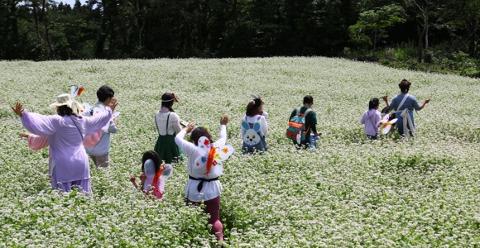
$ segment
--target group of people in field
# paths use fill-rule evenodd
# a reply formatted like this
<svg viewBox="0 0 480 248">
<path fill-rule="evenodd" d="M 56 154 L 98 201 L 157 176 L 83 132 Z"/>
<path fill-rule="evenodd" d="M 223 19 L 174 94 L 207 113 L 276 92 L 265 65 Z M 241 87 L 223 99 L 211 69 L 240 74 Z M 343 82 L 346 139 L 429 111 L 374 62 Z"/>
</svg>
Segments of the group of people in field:
<svg viewBox="0 0 480 248">
<path fill-rule="evenodd" d="M 102 86 L 97 91 L 98 101 L 94 107 L 88 110 L 81 104 L 75 100 L 75 94 L 60 94 L 51 106 L 56 109 L 57 114 L 48 116 L 26 111 L 18 101 L 12 109 L 21 119 L 23 125 L 30 133 L 22 133 L 20 137 L 27 138 L 30 149 L 37 150 L 49 147 L 49 175 L 52 188 L 67 192 L 76 187 L 87 195 L 92 193 L 90 174 L 89 157 L 97 167 L 108 167 L 110 163 L 109 153 L 112 134 L 117 132 L 116 119 L 119 113 L 114 111 L 118 105 L 113 89 L 108 86 Z M 165 183 L 172 174 L 174 169 L 173 165 L 181 163 L 183 157 L 187 157 L 186 164 L 189 178 L 185 188 L 185 198 L 187 203 L 193 205 L 205 204 L 204 210 L 210 215 L 209 222 L 218 240 L 223 240 L 223 226 L 220 220 L 220 197 L 222 189 L 219 179 L 223 172 L 223 164 L 234 152 L 233 146 L 227 144 L 227 126 L 230 118 L 224 114 L 220 119 L 220 132 L 219 139 L 214 141 L 206 128 L 182 121 L 178 114 L 174 111 L 173 106 L 178 100 L 174 93 L 164 93 L 161 98 L 161 107 L 154 117 L 154 121 L 158 135 L 154 149 L 144 152 L 141 161 L 141 175 L 129 178 L 134 187 L 156 199 L 163 199 L 165 192 Z M 245 116 L 241 119 L 240 132 L 243 153 L 262 153 L 267 151 L 268 113 L 264 111 L 264 101 L 259 97 L 254 97 L 246 106 Z M 316 113 L 312 110 L 313 97 L 308 95 L 303 98 L 303 105 L 293 110 L 290 115 L 286 135 L 298 149 L 307 148 L 315 149 L 318 137 Z M 396 119 L 398 131 L 403 135 L 407 132 L 412 136 L 414 131 L 413 110 L 423 110 L 429 99 L 420 106 L 414 97 L 408 94 L 411 83 L 403 79 L 399 85 L 401 93 L 389 103 L 387 97 L 383 98 L 387 106 L 382 112 L 387 113 L 393 111 L 395 116 L 387 119 Z M 369 139 L 377 139 L 381 125 L 381 114 L 378 110 L 379 104 L 378 97 L 369 101 L 369 110 L 364 113 L 360 122 L 365 125 L 365 133 Z M 189 133 L 189 141 L 185 138 Z"/>
<path fill-rule="evenodd" d="M 408 80 L 404 79 L 399 83 L 400 92 L 401 93 L 394 97 L 389 104 L 388 96 L 381 97 L 387 106 L 380 111 L 378 111 L 380 100 L 377 98 L 372 98 L 369 102 L 367 111 L 361 117 L 360 123 L 364 125 L 364 132 L 368 139 L 377 140 L 380 134 L 387 134 L 391 127 L 396 127 L 400 136 L 405 137 L 410 137 L 415 135 L 414 111 L 420 111 L 429 103 L 430 99 L 427 99 L 420 105 L 414 96 L 409 94 L 411 84 Z M 381 131 L 385 128 L 385 132 Z M 385 116 L 382 118 L 382 113 Z"/>
</svg>

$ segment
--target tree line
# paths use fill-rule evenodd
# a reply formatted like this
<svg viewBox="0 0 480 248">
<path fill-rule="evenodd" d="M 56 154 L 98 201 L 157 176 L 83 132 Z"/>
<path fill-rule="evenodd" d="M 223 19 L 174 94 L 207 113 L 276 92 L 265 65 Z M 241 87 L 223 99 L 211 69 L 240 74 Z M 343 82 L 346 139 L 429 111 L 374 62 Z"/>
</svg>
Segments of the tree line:
<svg viewBox="0 0 480 248">
<path fill-rule="evenodd" d="M 78 0 L 73 6 L 49 0 L 0 0 L 0 59 L 26 59 L 37 60 L 60 59 L 118 58 L 197 57 L 306 56 L 314 55 L 331 56 L 342 56 L 352 51 L 376 51 L 395 46 L 412 46 L 415 50 L 415 59 L 428 62 L 431 58 L 431 51 L 437 48 L 449 52 L 461 52 L 469 57 L 478 59 L 480 55 L 480 0 L 287 0 L 89 0 L 82 5 Z"/>
</svg>

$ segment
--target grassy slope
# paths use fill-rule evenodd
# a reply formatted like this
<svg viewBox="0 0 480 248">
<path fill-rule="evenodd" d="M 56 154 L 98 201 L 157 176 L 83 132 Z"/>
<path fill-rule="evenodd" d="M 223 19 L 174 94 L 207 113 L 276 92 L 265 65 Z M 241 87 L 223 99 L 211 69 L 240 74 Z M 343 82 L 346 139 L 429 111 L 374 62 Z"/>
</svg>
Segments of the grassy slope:
<svg viewBox="0 0 480 248">
<path fill-rule="evenodd" d="M 0 164 L 0 215 L 9 217 L 0 219 L 0 244 L 48 244 L 96 245 L 117 242 L 132 244 L 209 245 L 212 239 L 204 225 L 205 217 L 196 209 L 184 207 L 182 200 L 186 173 L 183 166 L 177 166 L 174 176 L 167 184 L 167 196 L 164 202 L 151 202 L 132 192 L 127 175 L 139 172 L 139 162 L 142 151 L 153 148 L 156 137 L 152 116 L 158 108 L 161 94 L 166 91 L 175 91 L 181 102 L 174 107 L 181 117 L 211 128 L 215 134 L 220 113 L 229 113 L 233 120 L 229 129 L 230 142 L 239 149 L 239 123 L 250 94 L 260 94 L 266 102 L 265 108 L 269 113 L 270 133 L 268 137 L 270 152 L 263 156 L 250 157 L 238 154 L 228 162 L 223 178 L 222 215 L 229 243 L 236 245 L 244 244 L 293 246 L 358 245 L 480 244 L 480 215 L 479 164 L 480 119 L 476 109 L 480 103 L 480 81 L 456 76 L 423 73 L 391 69 L 377 65 L 326 58 L 271 58 L 267 59 L 74 61 L 44 62 L 0 62 L 0 141 L 2 145 Z M 107 83 L 115 89 L 120 102 L 120 133 L 114 135 L 111 154 L 115 165 L 106 171 L 92 170 L 95 198 L 87 200 L 77 196 L 60 197 L 50 192 L 47 175 L 47 152 L 31 153 L 15 135 L 21 128 L 20 122 L 10 113 L 8 105 L 20 98 L 29 110 L 50 113 L 48 106 L 57 94 L 67 91 L 67 85 L 85 84 L 87 91 L 81 100 L 94 103 L 96 88 Z M 371 143 L 365 141 L 358 120 L 370 98 L 387 94 L 392 97 L 396 94 L 398 82 L 405 77 L 413 82 L 412 92 L 420 100 L 432 97 L 431 105 L 416 115 L 419 136 L 413 141 L 401 142 L 387 140 Z M 298 105 L 305 94 L 313 94 L 319 121 L 319 128 L 324 135 L 316 153 L 296 152 L 284 137 L 287 117 L 292 108 Z"/>
</svg>

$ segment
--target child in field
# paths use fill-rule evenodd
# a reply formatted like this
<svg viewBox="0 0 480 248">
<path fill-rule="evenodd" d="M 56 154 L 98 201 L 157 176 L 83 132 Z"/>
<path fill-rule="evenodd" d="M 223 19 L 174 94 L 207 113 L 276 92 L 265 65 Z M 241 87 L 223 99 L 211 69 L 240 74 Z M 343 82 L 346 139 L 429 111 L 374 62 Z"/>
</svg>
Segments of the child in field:
<svg viewBox="0 0 480 248">
<path fill-rule="evenodd" d="M 97 168 L 100 167 L 108 167 L 110 162 L 109 154 L 111 139 L 111 134 L 117 132 L 118 130 L 115 123 L 115 119 L 112 118 L 105 126 L 101 128 L 101 137 L 99 141 L 92 147 L 86 147 L 86 151 L 87 153 L 93 161 Z M 100 87 L 97 91 L 97 95 L 98 101 L 92 111 L 94 116 L 100 113 L 104 113 L 107 111 L 106 108 L 110 103 L 110 102 L 115 101 L 114 93 L 113 89 L 105 85 Z"/>
<path fill-rule="evenodd" d="M 187 163 L 189 178 L 185 190 L 187 203 L 197 205 L 203 202 L 206 206 L 205 211 L 210 215 L 209 222 L 212 226 L 213 231 L 218 241 L 223 240 L 223 225 L 220 220 L 220 196 L 222 188 L 218 178 L 223 174 L 223 165 L 222 161 L 226 160 L 234 151 L 231 146 L 225 145 L 227 137 L 226 126 L 229 120 L 227 116 L 222 116 L 220 121 L 221 127 L 219 140 L 213 143 L 210 134 L 205 128 L 201 127 L 194 128 L 194 124 L 191 123 L 177 134 L 175 141 L 178 145 L 185 153 L 188 158 L 188 165 Z M 185 135 L 191 132 L 190 139 L 193 142 L 189 142 L 184 139 Z"/>
<path fill-rule="evenodd" d="M 246 113 L 241 123 L 241 137 L 243 142 L 242 145 L 243 152 L 246 153 L 263 152 L 267 150 L 266 137 L 268 130 L 268 124 L 266 118 L 264 114 L 263 107 L 264 103 L 260 97 L 256 97 L 248 103 L 246 109 Z"/>
<path fill-rule="evenodd" d="M 316 124 L 317 126 L 317 119 L 316 112 L 312 110 L 313 102 L 313 96 L 308 95 L 303 98 L 303 106 L 297 108 L 293 110 L 289 118 L 288 127 L 286 132 L 286 136 L 293 141 L 297 148 L 309 148 L 313 150 L 315 149 L 318 138 L 320 135 L 317 131 Z"/>
<path fill-rule="evenodd" d="M 164 93 L 161 98 L 162 99 L 161 108 L 155 116 L 155 122 L 157 130 L 159 135 L 154 149 L 158 154 L 160 158 L 160 161 L 165 161 L 165 163 L 171 163 L 178 162 L 180 155 L 180 151 L 175 141 L 175 137 L 181 130 L 180 119 L 178 115 L 174 112 L 173 107 L 174 102 L 178 102 L 176 97 L 174 93 Z"/>
<path fill-rule="evenodd" d="M 165 192 L 165 183 L 168 178 L 172 175 L 173 171 L 173 167 L 169 164 L 162 164 L 158 154 L 154 151 L 148 151 L 143 154 L 142 159 L 142 174 L 139 176 L 140 180 L 140 186 L 137 184 L 135 176 L 131 176 L 130 179 L 135 188 L 139 189 L 147 195 L 152 194 L 156 198 L 162 200 Z"/>
<path fill-rule="evenodd" d="M 380 124 L 381 117 L 381 113 L 378 111 L 379 103 L 379 99 L 377 98 L 372 98 L 369 102 L 369 110 L 364 113 L 361 118 L 360 123 L 364 125 L 364 130 L 367 137 L 368 138 L 372 140 L 376 140 L 378 137 L 378 128 Z"/>
</svg>

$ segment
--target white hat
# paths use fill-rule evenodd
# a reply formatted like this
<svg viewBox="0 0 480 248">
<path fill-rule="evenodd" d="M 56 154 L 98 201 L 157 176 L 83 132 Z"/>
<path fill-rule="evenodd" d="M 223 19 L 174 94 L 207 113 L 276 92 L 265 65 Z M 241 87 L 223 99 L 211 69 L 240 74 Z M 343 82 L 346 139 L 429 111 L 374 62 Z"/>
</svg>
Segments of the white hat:
<svg viewBox="0 0 480 248">
<path fill-rule="evenodd" d="M 72 98 L 70 94 L 61 94 L 57 96 L 56 102 L 55 102 L 50 105 L 50 107 L 55 108 L 62 106 L 67 106 L 72 109 L 72 111 L 76 114 L 80 114 L 83 110 L 83 106 Z"/>
</svg>

